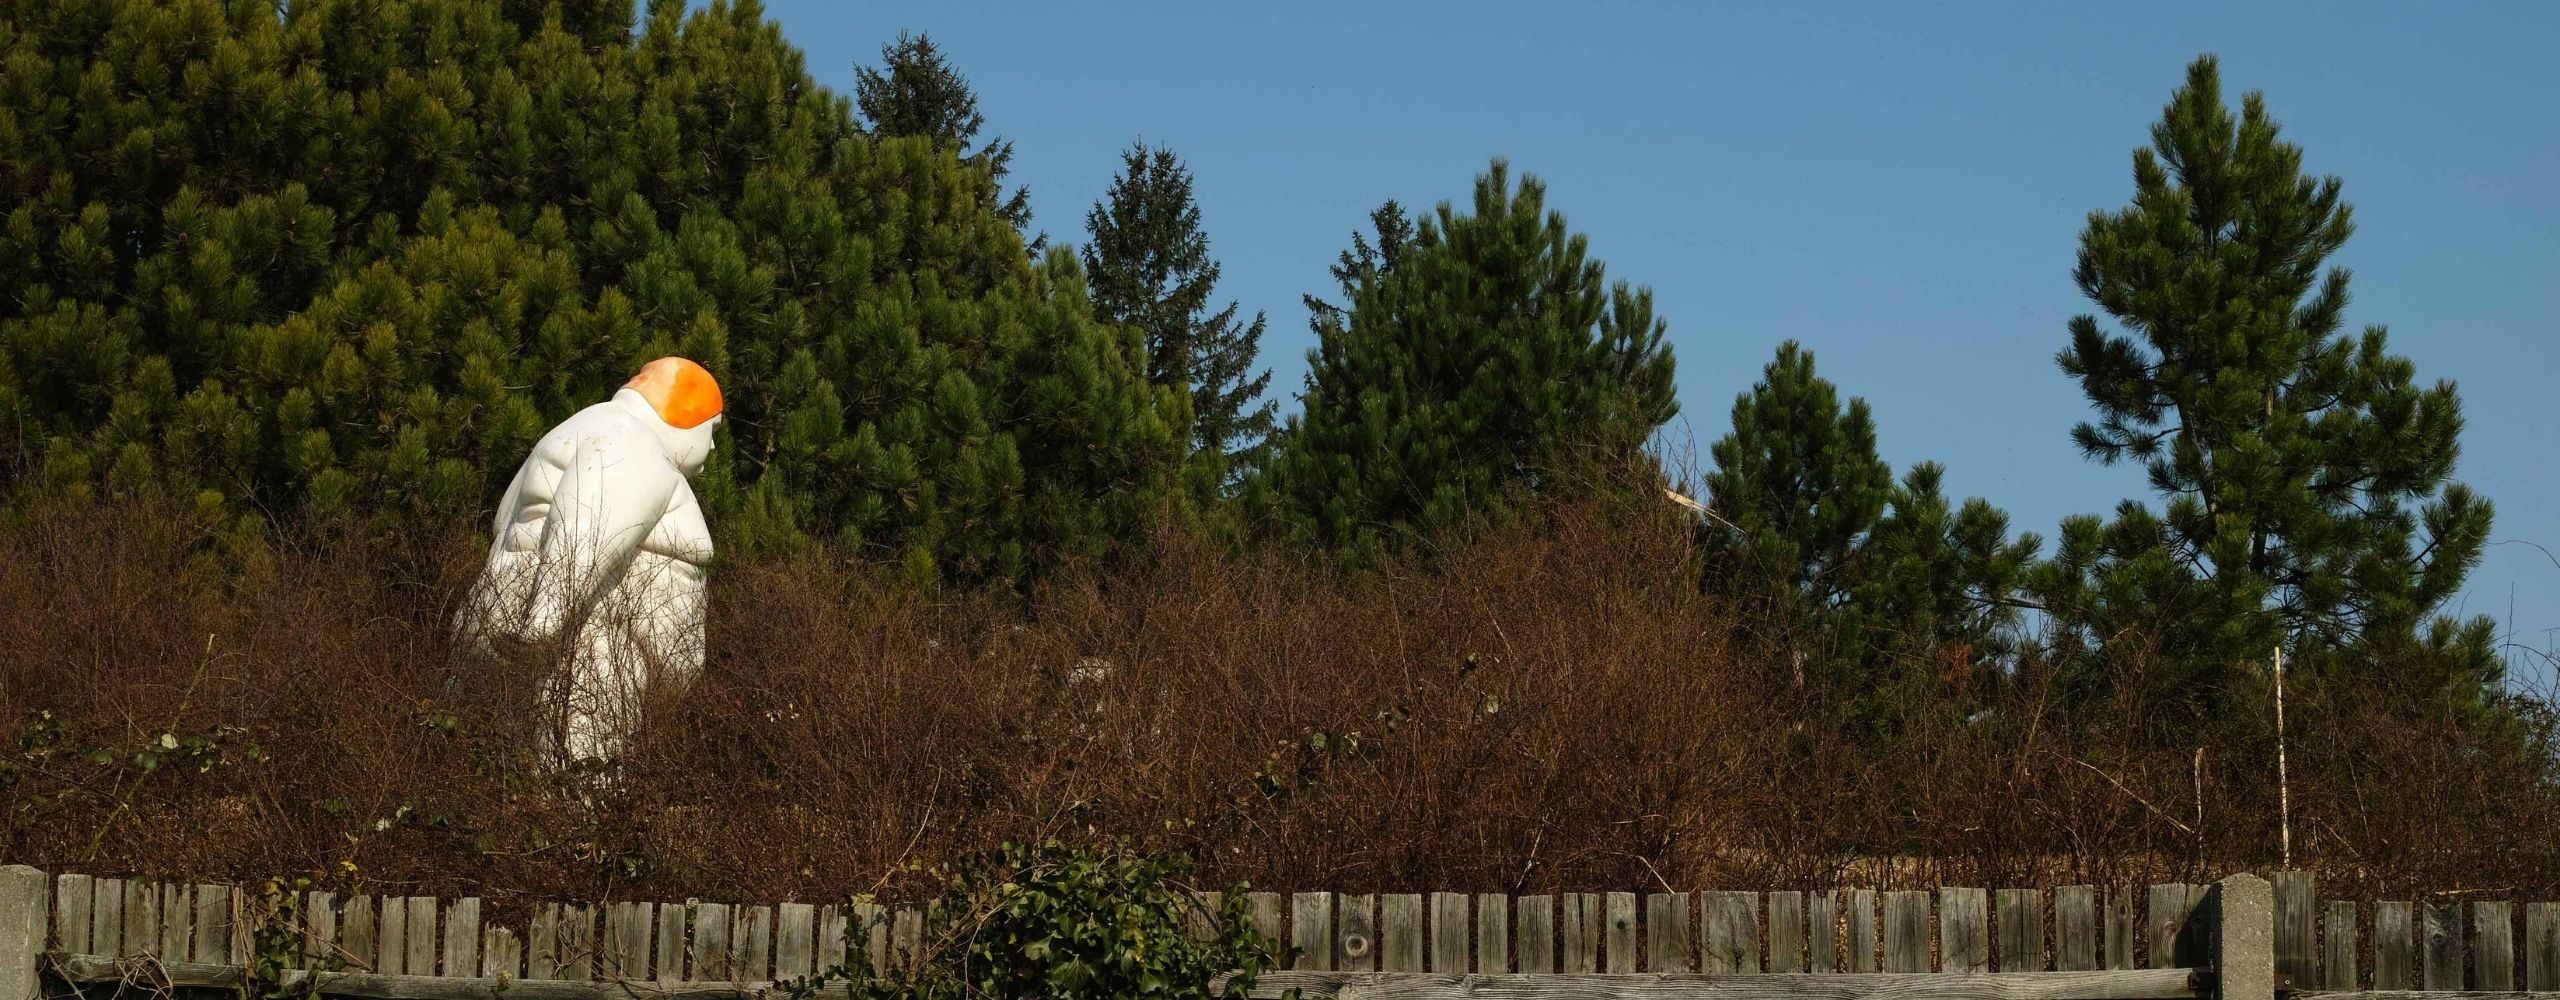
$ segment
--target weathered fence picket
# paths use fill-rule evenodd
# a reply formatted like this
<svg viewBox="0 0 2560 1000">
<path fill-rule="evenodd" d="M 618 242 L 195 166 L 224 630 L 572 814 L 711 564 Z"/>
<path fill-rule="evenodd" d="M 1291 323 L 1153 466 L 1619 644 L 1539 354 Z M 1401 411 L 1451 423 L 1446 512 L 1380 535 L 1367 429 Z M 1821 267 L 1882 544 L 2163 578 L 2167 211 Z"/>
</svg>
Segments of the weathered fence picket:
<svg viewBox="0 0 2560 1000">
<path fill-rule="evenodd" d="M 2334 901 L 2328 904 L 2323 925 L 2324 956 L 2322 985 L 2333 991 L 2351 991 L 2358 988 L 2361 954 L 2358 944 L 2360 937 L 2359 905 L 2352 901 Z"/>
<path fill-rule="evenodd" d="M 1434 892 L 1429 897 L 1430 912 L 1429 943 L 1430 964 L 1427 971 L 1452 973 L 1469 971 L 1469 900 L 1467 894 L 1450 892 Z"/>
<path fill-rule="evenodd" d="M 1556 972 L 1555 898 L 1550 895 L 1526 895 L 1516 899 L 1517 962 L 1519 971 L 1525 974 L 1550 974 Z"/>
<path fill-rule="evenodd" d="M 1835 911 L 1836 891 L 1816 891 L 1807 901 L 1808 950 L 1810 961 L 1810 971 L 1818 973 L 1832 973 L 1840 970 L 1839 938 Z"/>
<path fill-rule="evenodd" d="M 1693 940 L 1689 932 L 1690 896 L 1686 893 L 1652 893 L 1647 896 L 1644 921 L 1646 956 L 1643 968 L 1650 972 L 1690 972 Z"/>
<path fill-rule="evenodd" d="M 2058 971 L 2094 971 L 2100 968 L 2100 928 L 2096 888 L 2085 885 L 2062 886 L 2054 889 L 2054 968 Z"/>
<path fill-rule="evenodd" d="M 1922 973 L 1931 971 L 1930 924 L 1930 894 L 1924 891 L 1897 891 L 1886 893 L 1884 929 L 1885 946 L 1884 971 L 1888 973 Z"/>
<path fill-rule="evenodd" d="M 2458 991 L 2464 988 L 2463 953 L 2463 915 L 2459 903 L 2447 901 L 2428 904 L 2422 910 L 2422 980 L 2424 989 L 2432 991 Z"/>
<path fill-rule="evenodd" d="M 1701 971 L 1713 974 L 1743 974 L 1759 972 L 1758 894 L 1746 891 L 1717 891 L 1702 894 L 1703 939 Z"/>
<path fill-rule="evenodd" d="M 2385 991 L 2405 991 L 2412 987 L 2412 954 L 2413 928 L 2411 904 L 2407 901 L 2393 900 L 2374 903 L 2372 945 L 2374 958 L 2373 989 Z"/>
<path fill-rule="evenodd" d="M 1367 972 L 1376 970 L 1378 958 L 1377 897 L 1373 894 L 1342 895 L 1337 898 L 1336 934 L 1333 957 L 1335 968 L 1342 971 Z"/>
<path fill-rule="evenodd" d="M 1767 930 L 1768 972 L 1782 974 L 1808 972 L 1805 947 L 1804 897 L 1801 892 L 1783 891 L 1767 894 L 1768 917 Z"/>
<path fill-rule="evenodd" d="M 1289 967 L 1322 970 L 1333 970 L 1333 898 L 1331 893 L 1297 893 L 1292 898 L 1290 943 L 1293 951 Z"/>
<path fill-rule="evenodd" d="M 1612 973 L 1632 973 L 1638 971 L 1636 945 L 1639 936 L 1634 892 L 1610 892 L 1605 894 L 1606 924 L 1604 949 L 1607 970 Z"/>
<path fill-rule="evenodd" d="M 1479 894 L 1476 899 L 1476 946 L 1472 971 L 1482 974 L 1497 974 L 1510 972 L 1510 923 L 1511 903 L 1507 894 Z"/>
<path fill-rule="evenodd" d="M 2472 967 L 2473 989 L 2486 992 L 2505 992 L 2514 989 L 2513 960 L 2514 928 L 2510 905 L 2505 902 L 2484 901 L 2473 904 Z"/>
<path fill-rule="evenodd" d="M 1423 972 L 1424 945 L 1421 896 L 1417 894 L 1389 894 L 1381 897 L 1381 972 Z"/>
<path fill-rule="evenodd" d="M 1939 891 L 1939 944 L 1941 969 L 1948 972 L 1981 973 L 1990 971 L 1990 943 L 1987 896 L 1983 890 L 1972 888 L 1944 888 Z"/>
<path fill-rule="evenodd" d="M 2315 913 L 2316 884 L 2311 873 L 2304 871 L 2277 872 L 2270 880 L 2274 891 L 2275 940 L 2277 973 L 2295 983 L 2307 985 L 2317 982 L 2314 946 L 2316 938 Z"/>
<path fill-rule="evenodd" d="M 2560 991 L 2560 903 L 2537 902 L 2527 904 L 2525 911 L 2525 989 L 2532 991 Z"/>
</svg>

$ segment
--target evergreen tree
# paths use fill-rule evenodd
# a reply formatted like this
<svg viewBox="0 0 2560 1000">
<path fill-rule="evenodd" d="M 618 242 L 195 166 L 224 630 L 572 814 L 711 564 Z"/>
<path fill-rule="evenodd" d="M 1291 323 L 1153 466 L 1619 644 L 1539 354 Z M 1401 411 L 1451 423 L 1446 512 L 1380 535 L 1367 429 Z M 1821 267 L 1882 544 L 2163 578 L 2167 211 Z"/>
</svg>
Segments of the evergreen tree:
<svg viewBox="0 0 2560 1000">
<path fill-rule="evenodd" d="M 1621 462 L 1638 454 L 1652 430 L 1673 415 L 1672 358 L 1647 290 L 1606 283 L 1602 264 L 1588 258 L 1586 239 L 1545 208 L 1543 184 L 1526 176 L 1515 190 L 1500 160 L 1476 182 L 1471 215 L 1443 203 L 1407 243 L 1391 240 L 1343 261 L 1348 303 L 1338 324 L 1320 322 L 1302 414 L 1284 431 L 1274 479 L 1279 501 L 1315 539 L 1326 545 L 1369 548 L 1502 513 L 1522 495 L 1550 489 L 1583 462 Z"/>
<path fill-rule="evenodd" d="M 1877 452 L 1873 417 L 1863 398 L 1840 403 L 1834 384 L 1816 374 L 1812 353 L 1792 341 L 1782 344 L 1760 381 L 1733 404 L 1733 429 L 1709 448 L 1715 467 L 1706 478 L 1712 515 L 1700 528 L 1708 585 L 1745 599 L 1754 627 L 1772 627 L 1792 650 L 1792 677 L 1836 696 L 1848 714 L 1868 725 L 1969 694 L 1962 680 L 1985 675 L 2009 652 L 2017 617 L 2016 589 L 2040 541 L 2033 536 L 2009 539 L 2005 514 L 1976 497 L 1953 509 L 1941 493 L 1942 469 L 1933 463 L 1917 464 L 1899 485 Z"/>
<path fill-rule="evenodd" d="M 1362 282 L 1377 279 L 1393 269 L 1404 248 L 1414 240 L 1415 222 L 1394 199 L 1388 199 L 1371 212 L 1371 223 L 1376 236 L 1375 244 L 1356 230 L 1352 235 L 1352 246 L 1339 254 L 1336 263 L 1327 267 L 1347 302 Z M 1310 327 L 1320 341 L 1329 330 L 1338 329 L 1347 319 L 1347 308 L 1310 294 L 1303 294 L 1302 301 L 1310 313 Z"/>
<path fill-rule="evenodd" d="M 720 448 L 696 484 L 726 542 L 786 544 L 812 533 L 923 579 L 1014 579 L 1060 560 L 1105 552 L 1172 497 L 1187 455 L 1181 395 L 1147 383 L 1136 336 L 1094 319 L 1072 257 L 1033 260 L 993 205 L 991 176 L 928 139 L 867 137 L 754 4 L 655 2 L 635 33 L 629 4 L 556 5 L 451 0 L 385 19 L 355 0 L 309 0 L 284 9 L 201 0 L 0 1 L 0 99 L 0 253 L 19 265 L 0 270 L 0 481 L 73 492 L 163 493 L 193 499 L 208 519 L 319 518 L 387 527 L 476 521 L 544 427 L 607 395 L 648 358 L 681 352 L 716 372 L 729 402 Z"/>
<path fill-rule="evenodd" d="M 882 46 L 880 68 L 856 66 L 856 102 L 873 135 L 885 137 L 921 137 L 955 150 L 965 150 L 985 125 L 973 89 L 926 34 L 901 33 L 896 41 Z M 1013 144 L 996 136 L 974 153 L 965 153 L 966 161 L 984 167 L 998 182 L 1008 175 Z M 1027 187 L 1018 187 L 997 205 L 997 214 L 1019 230 L 1027 229 L 1030 222 Z M 1037 255 L 1045 247 L 1046 235 L 1034 239 L 1030 250 Z"/>
<path fill-rule="evenodd" d="M 1191 393 L 1195 456 L 1218 461 L 1235 473 L 1249 469 L 1273 425 L 1276 403 L 1258 400 L 1269 384 L 1269 370 L 1252 371 L 1266 319 L 1258 312 L 1249 324 L 1240 322 L 1233 301 L 1214 314 L 1206 312 L 1221 266 L 1212 258 L 1192 193 L 1192 176 L 1171 151 L 1138 143 L 1124 153 L 1124 170 L 1085 219 L 1092 240 L 1081 252 L 1098 317 L 1135 328 L 1144 336 L 1149 380 Z"/>
<path fill-rule="evenodd" d="M 1856 586 L 1856 553 L 1881 517 L 1893 483 L 1890 467 L 1877 455 L 1874 422 L 1865 399 L 1852 397 L 1842 409 L 1833 384 L 1815 374 L 1813 355 L 1790 340 L 1781 345 L 1758 383 L 1735 399 L 1731 431 L 1709 446 L 1714 468 L 1706 478 L 1708 502 L 1716 517 L 1703 530 L 1709 573 L 1745 591 L 1759 591 L 1787 626 L 1808 628 L 1845 601 Z"/>
<path fill-rule="evenodd" d="M 2110 523 L 2086 516 L 2065 522 L 2057 561 L 2041 573 L 2039 585 L 2068 645 L 2095 651 L 2118 635 L 2143 634 L 2160 644 L 2157 691 L 2201 716 L 2232 691 L 2236 670 L 2264 662 L 2278 643 L 2312 672 L 2342 673 L 2475 702 L 2497 675 L 2486 618 L 2459 624 L 2437 615 L 2481 554 L 2492 506 L 2449 478 L 2459 451 L 2460 401 L 2449 381 L 2421 388 L 2408 359 L 2388 353 L 2384 328 L 2341 333 L 2349 273 L 2324 264 L 2353 231 L 2338 179 L 2301 174 L 2302 150 L 2281 140 L 2259 94 L 2245 95 L 2237 118 L 2224 105 L 2215 59 L 2195 61 L 2134 161 L 2135 200 L 2127 209 L 2090 216 L 2074 273 L 2080 289 L 2127 332 L 2108 334 L 2091 315 L 2074 319 L 2058 364 L 2086 393 L 2099 418 L 2071 432 L 2084 454 L 2102 463 L 2139 462 L 2166 505 L 2156 512 L 2127 500 Z"/>
</svg>

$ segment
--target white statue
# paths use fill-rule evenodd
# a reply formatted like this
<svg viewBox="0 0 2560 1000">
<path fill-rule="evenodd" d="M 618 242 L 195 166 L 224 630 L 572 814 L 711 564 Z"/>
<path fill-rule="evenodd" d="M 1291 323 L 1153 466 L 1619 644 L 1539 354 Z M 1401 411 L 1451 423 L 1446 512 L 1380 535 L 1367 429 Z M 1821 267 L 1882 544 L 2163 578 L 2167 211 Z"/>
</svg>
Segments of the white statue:
<svg viewBox="0 0 2560 1000">
<path fill-rule="evenodd" d="M 487 655 L 507 648 L 555 651 L 567 661 L 544 683 L 542 747 L 553 766 L 612 757 L 636 727 L 643 695 L 654 685 L 683 686 L 699 673 L 703 658 L 706 566 L 714 551 L 705 520 L 689 484 L 710 453 L 723 402 L 713 376 L 693 361 L 670 357 L 651 362 L 608 401 L 585 408 L 540 437 L 499 502 L 487 563 L 460 622 L 466 639 Z"/>
</svg>

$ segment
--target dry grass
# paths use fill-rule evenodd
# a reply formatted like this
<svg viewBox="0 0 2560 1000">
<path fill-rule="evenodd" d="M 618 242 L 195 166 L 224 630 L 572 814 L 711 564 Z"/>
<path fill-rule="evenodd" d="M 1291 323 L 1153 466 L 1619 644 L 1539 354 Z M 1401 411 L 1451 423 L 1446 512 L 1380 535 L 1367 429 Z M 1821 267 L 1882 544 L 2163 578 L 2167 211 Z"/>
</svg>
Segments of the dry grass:
<svg viewBox="0 0 2560 1000">
<path fill-rule="evenodd" d="M 910 868 L 1008 839 L 1121 835 L 1202 858 L 1209 876 L 1273 887 L 1376 891 L 2042 883 L 2206 878 L 2275 860 L 2272 733 L 2240 724 L 2175 746 L 2125 735 L 2141 705 L 2074 702 L 2047 688 L 2033 658 L 1984 702 L 1957 700 L 1887 745 L 1843 738 L 1729 610 L 1699 592 L 1680 522 L 1592 507 L 1357 579 L 1276 553 L 1240 558 L 1167 530 L 1144 565 L 1065 576 L 1030 598 L 922 596 L 883 588 L 823 557 L 725 566 L 715 581 L 710 663 L 701 684 L 656 702 L 613 790 L 585 803 L 524 769 L 534 671 L 454 660 L 444 624 L 478 563 L 466 536 L 391 546 L 284 546 L 247 564 L 164 511 L 123 508 L 21 515 L 0 534 L 0 715 L 23 726 L 0 778 L 8 803 L 0 857 L 68 869 L 217 879 L 299 873 L 379 891 L 527 896 L 809 898 L 920 886 Z M 2526 703 L 2523 733 L 2483 731 L 2370 692 L 2304 691 L 2291 705 L 2295 856 L 2342 892 L 2485 888 L 2560 897 L 2559 801 L 2542 703 Z M 135 761 L 166 733 L 182 744 L 148 772 Z"/>
</svg>

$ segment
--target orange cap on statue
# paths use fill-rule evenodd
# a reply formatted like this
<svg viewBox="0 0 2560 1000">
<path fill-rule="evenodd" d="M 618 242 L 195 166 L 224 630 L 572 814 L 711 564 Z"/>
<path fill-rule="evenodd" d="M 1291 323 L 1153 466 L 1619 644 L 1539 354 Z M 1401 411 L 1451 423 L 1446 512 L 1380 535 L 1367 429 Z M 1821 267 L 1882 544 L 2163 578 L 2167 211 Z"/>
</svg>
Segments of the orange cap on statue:
<svg viewBox="0 0 2560 1000">
<path fill-rule="evenodd" d="M 695 362 L 679 357 L 667 357 L 650 362 L 625 385 L 644 396 L 664 422 L 679 429 L 691 429 L 720 414 L 724 404 L 717 383 L 708 371 Z"/>
</svg>

